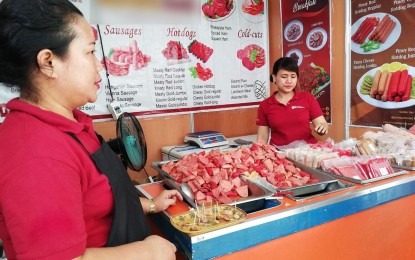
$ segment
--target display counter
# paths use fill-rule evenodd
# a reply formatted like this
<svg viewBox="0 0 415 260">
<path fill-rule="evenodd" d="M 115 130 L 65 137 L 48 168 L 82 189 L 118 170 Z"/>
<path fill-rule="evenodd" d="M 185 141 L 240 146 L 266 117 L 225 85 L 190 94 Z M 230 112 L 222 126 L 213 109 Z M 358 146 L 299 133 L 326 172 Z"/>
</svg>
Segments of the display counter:
<svg viewBox="0 0 415 260">
<path fill-rule="evenodd" d="M 239 224 L 222 229 L 195 236 L 189 236 L 178 231 L 171 225 L 169 220 L 171 215 L 181 213 L 190 210 L 186 202 L 179 202 L 165 211 L 150 216 L 151 221 L 158 230 L 178 247 L 179 251 L 188 259 L 208 259 L 220 257 L 222 259 L 251 259 L 260 257 L 265 259 L 412 259 L 415 255 L 415 246 L 413 242 L 415 235 L 415 172 L 410 173 L 363 185 L 357 184 L 352 188 L 298 202 L 285 197 L 281 201 L 281 205 L 250 213 L 245 221 Z M 165 188 L 160 182 L 136 186 L 145 197 L 154 197 Z"/>
</svg>

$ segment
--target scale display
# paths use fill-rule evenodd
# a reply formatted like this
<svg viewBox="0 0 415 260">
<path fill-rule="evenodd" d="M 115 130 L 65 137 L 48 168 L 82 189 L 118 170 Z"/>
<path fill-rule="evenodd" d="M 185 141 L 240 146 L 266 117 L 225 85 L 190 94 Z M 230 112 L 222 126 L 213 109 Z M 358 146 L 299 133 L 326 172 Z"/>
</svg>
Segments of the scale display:
<svg viewBox="0 0 415 260">
<path fill-rule="evenodd" d="M 229 143 L 222 133 L 214 131 L 202 131 L 204 132 L 199 132 L 191 133 L 187 134 L 184 139 L 184 142 L 193 143 L 197 145 L 202 148 L 208 148 L 225 145 L 228 145 Z"/>
</svg>

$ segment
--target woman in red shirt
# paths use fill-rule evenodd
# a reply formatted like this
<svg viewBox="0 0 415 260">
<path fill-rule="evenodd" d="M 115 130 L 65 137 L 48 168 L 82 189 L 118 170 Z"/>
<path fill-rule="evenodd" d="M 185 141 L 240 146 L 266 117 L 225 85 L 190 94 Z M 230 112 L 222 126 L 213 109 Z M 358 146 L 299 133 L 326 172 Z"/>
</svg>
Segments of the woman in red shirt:
<svg viewBox="0 0 415 260">
<path fill-rule="evenodd" d="M 175 259 L 176 246 L 162 237 L 151 234 L 145 214 L 162 211 L 183 197 L 176 190 L 164 191 L 152 200 L 140 198 L 123 164 L 117 156 L 94 130 L 91 118 L 76 108 L 97 100 L 102 65 L 94 54 L 95 40 L 93 30 L 76 7 L 69 0 L 1 0 L 0 8 L 0 83 L 18 88 L 21 96 L 8 102 L 7 107 L 10 111 L 0 128 L 0 236 L 8 259 Z"/>
<path fill-rule="evenodd" d="M 295 60 L 288 57 L 284 57 L 277 60 L 274 64 L 272 73 L 270 80 L 277 86 L 277 90 L 268 98 L 259 105 L 256 122 L 258 129 L 257 142 L 268 143 L 279 146 L 287 145 L 295 141 L 302 140 L 308 143 L 316 143 L 317 139 L 312 134 L 313 131 L 320 135 L 328 134 L 328 125 L 317 101 L 311 93 L 300 91 L 298 85 L 299 69 Z M 310 128 L 310 120 L 313 126 L 312 131 Z"/>
</svg>

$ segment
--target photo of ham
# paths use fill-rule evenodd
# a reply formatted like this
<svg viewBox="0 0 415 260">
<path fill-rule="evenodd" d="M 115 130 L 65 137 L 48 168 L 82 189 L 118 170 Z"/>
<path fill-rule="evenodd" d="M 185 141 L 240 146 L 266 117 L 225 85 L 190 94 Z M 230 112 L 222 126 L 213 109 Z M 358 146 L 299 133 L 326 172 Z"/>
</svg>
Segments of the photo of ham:
<svg viewBox="0 0 415 260">
<path fill-rule="evenodd" d="M 238 6 L 238 10 L 240 15 L 248 21 L 252 23 L 259 23 L 264 21 L 264 17 L 265 17 L 264 13 L 266 13 L 266 6 L 264 2 L 264 0 L 241 0 L 236 2 Z"/>
<path fill-rule="evenodd" d="M 242 2 L 242 8 L 243 12 L 254 16 L 257 15 L 263 15 L 264 13 L 264 1 L 262 0 L 245 0 L 240 2 Z"/>
<path fill-rule="evenodd" d="M 244 48 L 237 51 L 237 56 L 242 62 L 243 67 L 250 71 L 252 71 L 255 69 L 261 68 L 265 63 L 265 52 L 263 48 L 256 44 L 250 44 L 245 47 Z"/>
<path fill-rule="evenodd" d="M 130 73 L 130 69 L 137 70 L 147 66 L 150 61 L 151 61 L 151 57 L 142 53 L 142 52 L 138 47 L 137 40 L 132 40 L 129 46 L 125 46 L 115 47 L 111 48 L 108 55 L 102 61 L 102 63 L 106 62 L 106 66 L 108 74 L 115 76 L 125 76 Z"/>
<path fill-rule="evenodd" d="M 232 0 L 207 0 L 202 6 L 202 12 L 206 19 L 210 20 L 211 21 L 217 21 L 222 20 L 228 17 L 233 12 L 234 8 L 234 1 Z"/>
</svg>

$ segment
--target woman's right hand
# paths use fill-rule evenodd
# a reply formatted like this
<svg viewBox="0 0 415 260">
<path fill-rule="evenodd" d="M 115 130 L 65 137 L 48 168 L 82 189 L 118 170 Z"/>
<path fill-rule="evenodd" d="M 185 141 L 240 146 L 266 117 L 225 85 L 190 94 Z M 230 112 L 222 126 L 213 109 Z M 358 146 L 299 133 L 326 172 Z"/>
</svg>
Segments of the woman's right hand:
<svg viewBox="0 0 415 260">
<path fill-rule="evenodd" d="M 176 259 L 176 248 L 174 244 L 167 240 L 159 236 L 155 235 L 152 235 L 141 241 L 138 241 L 114 247 L 88 248 L 85 250 L 84 254 L 76 258 L 73 258 L 73 260 L 84 260 L 107 259 L 140 259 L 163 260 L 172 260 Z"/>
<path fill-rule="evenodd" d="M 167 240 L 159 236 L 155 235 L 150 235 L 152 236 L 149 236 L 144 240 L 143 241 L 149 249 L 149 252 L 152 252 L 151 259 L 176 259 L 176 255 L 175 254 L 176 250 L 176 246 L 174 244 Z"/>
</svg>

